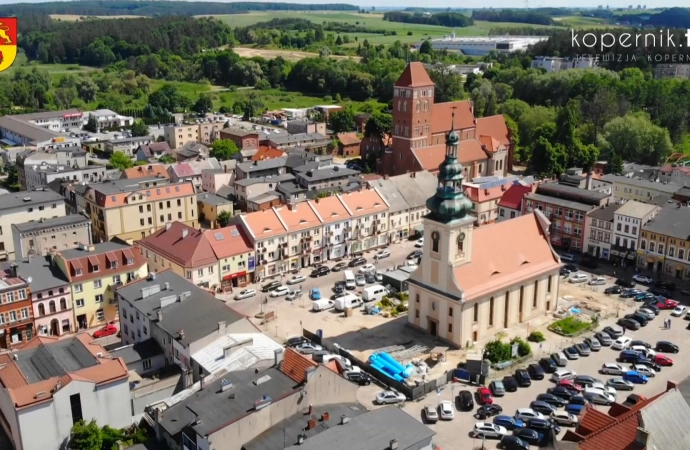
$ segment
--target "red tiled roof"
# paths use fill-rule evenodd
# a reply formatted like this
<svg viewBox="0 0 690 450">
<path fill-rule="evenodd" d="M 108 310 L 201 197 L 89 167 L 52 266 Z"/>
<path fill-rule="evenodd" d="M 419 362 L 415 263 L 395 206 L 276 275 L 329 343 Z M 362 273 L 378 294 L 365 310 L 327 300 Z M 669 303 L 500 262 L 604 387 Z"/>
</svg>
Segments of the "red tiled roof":
<svg viewBox="0 0 690 450">
<path fill-rule="evenodd" d="M 272 147 L 266 146 L 260 146 L 260 147 L 256 154 L 252 157 L 252 161 L 268 160 L 271 159 L 279 158 L 285 155 L 283 151 Z"/>
<path fill-rule="evenodd" d="M 616 421 L 614 418 L 587 405 L 585 413 L 581 415 L 581 418 L 576 430 L 578 434 L 585 436 L 606 426 Z"/>
<path fill-rule="evenodd" d="M 469 100 L 458 101 L 434 104 L 432 108 L 432 134 L 443 133 L 450 131 L 453 118 L 453 113 L 455 113 L 454 126 L 456 130 L 475 128 L 475 119 L 472 110 L 472 106 Z"/>
<path fill-rule="evenodd" d="M 531 192 L 532 189 L 531 186 L 525 186 L 518 184 L 514 184 L 508 188 L 502 196 L 498 204 L 500 206 L 516 210 L 521 210 L 521 204 L 524 196 Z"/>
<path fill-rule="evenodd" d="M 211 246 L 217 258 L 221 259 L 254 251 L 254 249 L 244 232 L 241 228 L 235 225 L 231 225 L 223 228 L 205 231 L 205 235 Z M 222 239 L 217 239 L 217 236 L 222 236 Z"/>
<path fill-rule="evenodd" d="M 476 136 L 489 136 L 493 138 L 506 148 L 510 146 L 509 132 L 503 115 L 495 115 L 493 116 L 478 118 L 476 124 Z"/>
<path fill-rule="evenodd" d="M 170 170 L 171 170 L 176 174 L 178 178 L 187 177 L 196 175 L 196 173 L 190 165 L 186 163 L 177 163 L 170 166 Z"/>
<path fill-rule="evenodd" d="M 306 382 L 306 371 L 310 368 L 315 368 L 319 365 L 313 360 L 291 348 L 285 350 L 283 361 L 280 366 L 280 370 L 294 381 L 298 383 Z"/>
<path fill-rule="evenodd" d="M 345 146 L 354 145 L 358 145 L 361 141 L 357 134 L 357 133 L 352 132 L 354 133 L 339 133 L 338 132 L 337 137 L 341 144 Z"/>
<path fill-rule="evenodd" d="M 445 144 L 437 144 L 426 148 L 414 149 L 412 151 L 422 168 L 430 172 L 437 172 L 438 168 L 445 158 L 445 153 L 446 149 Z M 460 141 L 458 151 L 458 159 L 461 164 L 467 164 L 487 159 L 487 155 L 482 149 L 480 142 L 474 139 Z"/>
<path fill-rule="evenodd" d="M 167 226 L 148 236 L 138 241 L 138 245 L 153 252 L 186 268 L 192 268 L 209 265 L 218 261 L 210 243 L 203 232 L 180 222 L 171 222 L 169 229 Z"/>
<path fill-rule="evenodd" d="M 139 166 L 130 168 L 125 170 L 124 169 L 123 178 L 129 179 L 133 179 L 149 177 L 154 177 L 159 176 L 165 178 L 169 178 L 165 165 L 157 164 L 155 165 Z"/>
<path fill-rule="evenodd" d="M 419 87 L 434 86 L 434 83 L 429 76 L 424 66 L 421 62 L 410 62 L 396 82 L 394 86 L 401 87 Z"/>
<path fill-rule="evenodd" d="M 467 197 L 474 202 L 479 203 L 500 199 L 504 192 L 502 189 L 503 186 L 497 186 L 486 189 L 482 189 L 476 185 L 463 185 L 464 190 Z"/>
<path fill-rule="evenodd" d="M 104 279 L 116 274 L 120 274 L 137 270 L 147 264 L 146 259 L 142 256 L 140 252 L 127 253 L 131 247 L 124 247 L 118 249 L 102 250 L 103 246 L 111 243 L 105 243 L 103 244 L 96 244 L 93 251 L 81 250 L 83 253 L 76 257 L 68 259 L 61 253 L 57 255 L 64 260 L 67 271 L 66 275 L 71 282 L 81 282 L 93 279 L 100 278 Z M 112 262 L 108 261 L 106 254 L 110 254 L 116 257 L 118 264 L 114 268 Z M 129 258 L 133 259 L 133 264 L 129 265 L 127 263 Z M 77 275 L 76 269 L 81 269 L 81 275 Z M 93 271 L 95 265 L 98 265 L 98 271 Z M 74 251 L 70 249 L 70 254 Z"/>
</svg>

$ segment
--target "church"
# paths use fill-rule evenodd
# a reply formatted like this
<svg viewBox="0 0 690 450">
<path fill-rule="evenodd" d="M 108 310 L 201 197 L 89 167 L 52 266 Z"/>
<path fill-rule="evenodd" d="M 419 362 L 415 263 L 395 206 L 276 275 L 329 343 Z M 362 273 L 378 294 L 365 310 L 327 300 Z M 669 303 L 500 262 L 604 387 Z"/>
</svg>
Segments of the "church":
<svg viewBox="0 0 690 450">
<path fill-rule="evenodd" d="M 462 185 L 465 171 L 458 156 L 461 140 L 454 126 L 455 117 L 451 115 L 450 130 L 445 138 L 445 157 L 438 169 L 438 186 L 435 195 L 427 200 L 426 206 L 430 212 L 424 219 L 425 234 L 422 263 L 409 279 L 409 307 L 408 320 L 411 325 L 458 347 L 464 347 L 493 336 L 499 331 L 525 322 L 555 310 L 558 296 L 560 259 L 549 242 L 549 220 L 538 210 L 514 219 L 477 228 L 473 227 L 476 218 L 469 214 L 473 203 L 463 195 Z"/>
<path fill-rule="evenodd" d="M 459 139 L 458 152 L 459 162 L 465 166 L 465 178 L 469 181 L 475 178 L 494 175 L 502 177 L 506 176 L 512 163 L 513 153 L 512 135 L 502 115 L 476 118 L 472 103 L 468 100 L 439 103 L 434 102 L 435 85 L 421 62 L 410 62 L 394 85 L 392 112 L 393 122 L 391 142 L 379 157 L 378 173 L 391 176 L 424 170 L 436 173 L 445 156 L 445 137 L 451 128 L 451 115 L 455 115 L 455 130 Z"/>
</svg>

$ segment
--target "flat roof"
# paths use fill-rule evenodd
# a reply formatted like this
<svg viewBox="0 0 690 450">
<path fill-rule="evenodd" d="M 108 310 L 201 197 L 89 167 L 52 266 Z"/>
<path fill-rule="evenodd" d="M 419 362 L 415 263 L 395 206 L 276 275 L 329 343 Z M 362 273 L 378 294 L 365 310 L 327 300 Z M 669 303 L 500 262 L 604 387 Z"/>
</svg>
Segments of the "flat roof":
<svg viewBox="0 0 690 450">
<path fill-rule="evenodd" d="M 616 204 L 612 204 L 605 207 L 594 210 L 588 215 L 591 217 L 600 220 L 611 222 L 614 220 L 614 215 L 615 213 L 621 205 Z"/>
<path fill-rule="evenodd" d="M 215 206 L 230 204 L 234 203 L 226 198 L 225 198 L 212 193 L 202 193 L 197 196 L 197 201 L 203 203 Z"/>
<path fill-rule="evenodd" d="M 26 258 L 10 262 L 4 262 L 0 264 L 0 268 L 7 271 L 12 263 L 17 263 L 18 275 L 24 279 L 31 277 L 30 287 L 33 292 L 38 292 L 50 289 L 69 285 L 69 281 L 60 268 L 55 264 L 51 264 L 49 257 L 37 256 L 36 257 Z"/>
<path fill-rule="evenodd" d="M 87 217 L 80 214 L 71 214 L 61 217 L 51 218 L 11 225 L 21 233 L 43 230 L 60 227 L 65 227 L 89 223 L 92 221 Z"/>
<path fill-rule="evenodd" d="M 611 196 L 611 194 L 604 193 L 597 191 L 589 190 L 585 189 L 553 182 L 549 182 L 538 185 L 537 189 L 537 193 L 542 194 L 550 194 L 548 193 L 571 195 L 592 200 L 598 202 L 606 198 Z"/>
<path fill-rule="evenodd" d="M 623 176 L 608 174 L 601 177 L 602 180 L 611 183 L 617 183 L 646 188 L 670 194 L 674 193 L 681 189 L 683 186 L 671 183 L 666 183 L 658 182 L 642 179 L 638 179 L 634 177 Z"/>
<path fill-rule="evenodd" d="M 59 134 L 46 129 L 34 124 L 20 120 L 15 116 L 5 116 L 0 118 L 0 127 L 35 142 L 45 141 L 53 139 L 60 136 Z"/>
<path fill-rule="evenodd" d="M 593 210 L 593 206 L 591 205 L 573 201 L 561 199 L 562 198 L 548 196 L 532 193 L 525 195 L 525 199 L 529 200 L 558 206 L 587 212 Z"/>
<path fill-rule="evenodd" d="M 22 191 L 0 195 L 0 210 L 7 210 L 22 207 L 29 208 L 48 203 L 53 203 L 64 204 L 64 198 L 57 193 L 49 189 L 44 190 Z"/>
<path fill-rule="evenodd" d="M 650 232 L 683 240 L 690 240 L 690 208 L 686 207 L 678 208 L 662 208 L 653 219 L 643 226 L 643 230 Z"/>
<path fill-rule="evenodd" d="M 130 364 L 155 357 L 163 354 L 163 351 L 157 342 L 152 337 L 142 342 L 113 349 L 108 351 L 110 355 L 115 358 L 122 358 L 126 364 Z"/>
<path fill-rule="evenodd" d="M 645 217 L 656 209 L 658 205 L 643 203 L 631 200 L 622 205 L 615 213 L 616 214 L 622 215 L 639 219 L 641 219 Z"/>
</svg>

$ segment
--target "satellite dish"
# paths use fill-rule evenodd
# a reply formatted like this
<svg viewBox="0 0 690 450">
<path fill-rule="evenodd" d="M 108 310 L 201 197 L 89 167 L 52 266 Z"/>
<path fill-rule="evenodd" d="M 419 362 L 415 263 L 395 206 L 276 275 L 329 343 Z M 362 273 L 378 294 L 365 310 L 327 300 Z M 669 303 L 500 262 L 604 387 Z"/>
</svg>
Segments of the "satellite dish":
<svg viewBox="0 0 690 450">
<path fill-rule="evenodd" d="M 27 280 L 27 281 L 29 284 L 32 283 L 32 277 L 28 277 Z"/>
</svg>

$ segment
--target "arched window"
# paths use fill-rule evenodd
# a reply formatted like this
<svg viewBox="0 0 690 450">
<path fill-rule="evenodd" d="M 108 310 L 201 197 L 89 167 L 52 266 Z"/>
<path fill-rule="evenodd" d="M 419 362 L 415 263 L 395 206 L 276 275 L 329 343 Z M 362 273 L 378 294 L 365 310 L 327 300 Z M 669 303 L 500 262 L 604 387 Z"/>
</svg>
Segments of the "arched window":
<svg viewBox="0 0 690 450">
<path fill-rule="evenodd" d="M 439 246 L 440 236 L 438 232 L 436 231 L 435 230 L 432 234 L 432 251 L 434 252 L 438 252 L 439 250 Z"/>
<path fill-rule="evenodd" d="M 56 306 L 54 301 L 52 299 L 49 303 L 49 312 L 51 313 L 55 313 L 56 311 Z"/>
<path fill-rule="evenodd" d="M 65 310 L 67 309 L 66 300 L 65 298 L 61 298 L 60 301 L 60 306 L 61 310 Z"/>
<path fill-rule="evenodd" d="M 45 309 L 44 304 L 40 303 L 38 306 L 38 310 L 39 316 L 44 316 L 45 314 Z"/>
<path fill-rule="evenodd" d="M 429 111 L 429 101 L 427 100 L 425 100 L 424 105 L 424 111 Z"/>
<path fill-rule="evenodd" d="M 421 100 L 417 100 L 416 105 L 416 112 L 421 112 Z"/>
<path fill-rule="evenodd" d="M 400 111 L 401 111 L 401 103 L 403 103 L 399 100 L 397 104 L 397 110 Z"/>
</svg>

